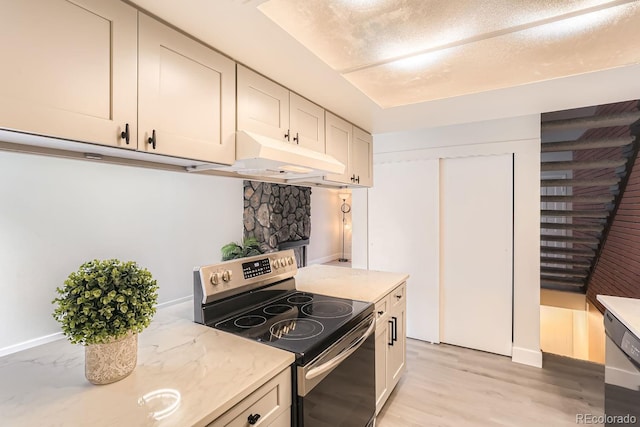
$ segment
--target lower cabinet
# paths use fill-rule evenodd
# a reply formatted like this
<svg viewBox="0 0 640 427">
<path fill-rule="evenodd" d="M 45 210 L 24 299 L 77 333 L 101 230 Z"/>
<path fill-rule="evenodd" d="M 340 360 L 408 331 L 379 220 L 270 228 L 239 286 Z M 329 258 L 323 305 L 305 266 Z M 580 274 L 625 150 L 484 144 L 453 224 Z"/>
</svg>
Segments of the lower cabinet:
<svg viewBox="0 0 640 427">
<path fill-rule="evenodd" d="M 404 283 L 375 303 L 376 327 L 375 354 L 376 374 L 376 414 L 379 413 L 404 372 L 406 363 L 406 284 Z"/>
<path fill-rule="evenodd" d="M 291 368 L 286 369 L 262 386 L 211 423 L 206 427 L 233 427 L 240 426 L 245 427 L 251 425 L 266 427 L 290 427 L 291 421 L 292 390 L 291 385 Z"/>
</svg>

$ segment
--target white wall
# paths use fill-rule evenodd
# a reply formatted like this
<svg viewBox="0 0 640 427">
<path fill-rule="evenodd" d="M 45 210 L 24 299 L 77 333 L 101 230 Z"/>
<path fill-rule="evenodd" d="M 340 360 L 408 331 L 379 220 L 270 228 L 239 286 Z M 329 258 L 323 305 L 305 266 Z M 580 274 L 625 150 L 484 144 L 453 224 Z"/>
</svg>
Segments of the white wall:
<svg viewBox="0 0 640 427">
<path fill-rule="evenodd" d="M 374 172 L 380 164 L 467 156 L 514 153 L 514 277 L 513 360 L 537 366 L 541 366 L 539 307 L 539 237 L 540 119 L 539 115 L 521 117 L 437 128 L 374 135 Z M 367 260 L 371 268 L 371 253 L 361 240 L 374 238 L 376 231 L 372 227 L 372 216 L 378 213 L 368 209 L 368 197 L 358 197 L 354 197 L 354 213 L 368 211 L 368 221 L 366 238 L 354 228 L 354 260 Z M 411 324 L 420 321 L 438 325 L 438 297 L 421 300 L 419 308 L 408 309 L 407 315 L 408 331 L 412 330 Z M 422 177 L 415 173 L 411 176 L 387 177 L 386 186 L 418 188 Z M 405 245 L 414 245 L 416 239 L 432 245 L 439 251 L 439 241 L 424 241 L 422 236 L 405 232 Z M 423 262 L 416 262 L 406 271 L 414 277 L 432 273 L 426 269 Z M 424 285 L 432 287 L 427 293 L 437 296 L 437 282 L 427 281 Z M 411 210 L 413 201 L 407 200 L 402 208 Z M 397 220 L 389 215 L 385 220 L 391 223 Z M 376 186 L 382 184 L 376 171 Z M 434 336 L 428 340 L 438 341 L 438 337 Z M 424 284 L 409 284 L 414 287 Z M 368 192 L 375 192 L 375 187 Z"/>
<path fill-rule="evenodd" d="M 56 287 L 62 286 L 65 278 L 83 262 L 96 258 L 116 258 L 135 261 L 150 270 L 159 285 L 159 303 L 191 298 L 193 286 L 192 270 L 196 266 L 219 262 L 221 245 L 242 239 L 243 215 L 242 179 L 236 179 L 156 170 L 7 152 L 0 152 L 0 325 L 0 355 L 59 338 L 59 326 L 51 316 Z M 309 248 L 309 259 L 319 263 L 337 258 L 339 250 L 340 201 L 335 190 L 312 188 L 312 236 Z"/>
<path fill-rule="evenodd" d="M 336 259 L 340 257 L 342 248 L 341 232 L 342 222 L 342 215 L 340 209 L 342 202 L 339 197 L 337 190 L 318 187 L 313 187 L 311 191 L 311 228 L 310 243 L 308 249 L 307 256 L 308 264 L 316 264 L 328 262 Z"/>
<path fill-rule="evenodd" d="M 117 258 L 134 261 L 149 269 L 159 283 L 159 303 L 191 296 L 193 284 L 192 271 L 194 266 L 220 261 L 220 246 L 242 237 L 242 180 L 129 167 L 5 152 L 0 153 L 0 323 L 0 352 L 13 345 L 59 332 L 59 326 L 51 316 L 55 288 L 62 285 L 66 277 L 82 263 L 95 258 Z"/>
</svg>

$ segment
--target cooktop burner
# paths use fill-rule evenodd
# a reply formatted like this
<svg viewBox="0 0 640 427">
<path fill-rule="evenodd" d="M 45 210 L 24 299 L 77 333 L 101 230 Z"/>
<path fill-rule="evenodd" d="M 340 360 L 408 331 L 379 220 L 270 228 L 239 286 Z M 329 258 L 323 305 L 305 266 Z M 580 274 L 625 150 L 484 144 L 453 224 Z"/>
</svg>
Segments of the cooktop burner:
<svg viewBox="0 0 640 427">
<path fill-rule="evenodd" d="M 281 314 L 288 311 L 293 309 L 294 308 L 290 305 L 284 304 L 275 304 L 267 306 L 263 310 L 263 312 L 268 315 L 274 315 Z"/>
<path fill-rule="evenodd" d="M 310 302 L 313 300 L 313 296 L 308 294 L 296 294 L 286 299 L 288 300 L 287 301 L 293 304 L 301 304 Z"/>
<path fill-rule="evenodd" d="M 228 318 L 213 322 L 212 326 L 218 329 L 268 344 L 289 351 L 296 353 L 298 360 L 304 363 L 312 359 L 331 343 L 348 331 L 350 327 L 366 317 L 373 310 L 370 303 L 302 292 L 294 291 L 283 292 L 278 296 L 255 305 L 250 305 L 244 310 L 237 311 Z"/>
<path fill-rule="evenodd" d="M 263 316 L 252 315 L 243 316 L 238 318 L 234 321 L 234 325 L 240 328 L 250 328 L 259 326 L 265 323 L 267 319 Z"/>
<path fill-rule="evenodd" d="M 318 318 L 335 318 L 349 316 L 353 311 L 352 305 L 342 301 L 321 301 L 305 304 L 301 309 L 301 311 L 308 316 Z"/>
</svg>

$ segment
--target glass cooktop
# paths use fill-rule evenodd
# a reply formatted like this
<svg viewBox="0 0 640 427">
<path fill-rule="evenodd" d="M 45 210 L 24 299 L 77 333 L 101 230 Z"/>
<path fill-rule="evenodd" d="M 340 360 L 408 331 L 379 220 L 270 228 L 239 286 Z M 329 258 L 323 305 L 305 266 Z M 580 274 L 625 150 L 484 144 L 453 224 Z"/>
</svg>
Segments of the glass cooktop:
<svg viewBox="0 0 640 427">
<path fill-rule="evenodd" d="M 356 325 L 374 310 L 371 303 L 303 292 L 293 291 L 277 299 L 245 311 L 213 324 L 215 328 L 271 345 L 278 348 L 296 353 L 297 362 L 303 364 L 311 360 Z"/>
</svg>

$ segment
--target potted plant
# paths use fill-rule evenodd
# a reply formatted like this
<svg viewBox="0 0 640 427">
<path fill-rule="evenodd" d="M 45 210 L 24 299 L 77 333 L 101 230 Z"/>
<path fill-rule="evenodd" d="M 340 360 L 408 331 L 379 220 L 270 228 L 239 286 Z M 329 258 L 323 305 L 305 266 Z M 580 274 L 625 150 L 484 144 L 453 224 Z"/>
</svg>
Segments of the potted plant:
<svg viewBox="0 0 640 427">
<path fill-rule="evenodd" d="M 147 327 L 156 311 L 158 285 L 148 270 L 141 268 L 133 261 L 125 262 L 115 259 L 90 261 L 81 265 L 78 271 L 71 273 L 65 281 L 63 286 L 56 289 L 58 296 L 52 301 L 56 306 L 52 316 L 61 324 L 63 332 L 72 343 L 79 343 L 85 346 L 85 375 L 89 381 L 95 384 L 107 384 L 124 378 L 132 372 L 137 362 L 137 334 Z"/>
<path fill-rule="evenodd" d="M 263 252 L 260 247 L 260 243 L 253 237 L 248 237 L 250 238 L 245 238 L 241 244 L 234 242 L 229 243 L 225 245 L 221 248 L 222 256 L 222 261 L 225 261 L 233 259 L 242 258 L 262 254 Z"/>
</svg>

